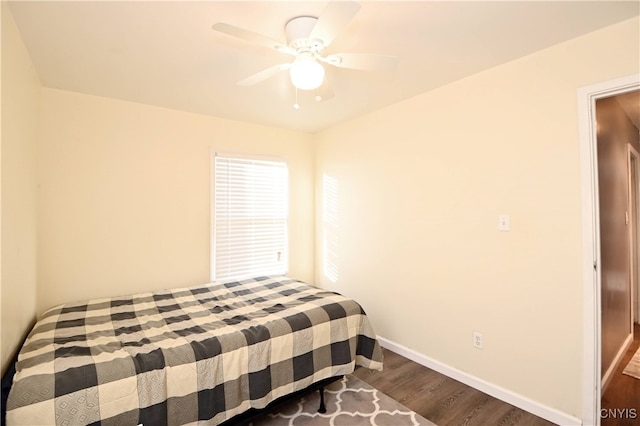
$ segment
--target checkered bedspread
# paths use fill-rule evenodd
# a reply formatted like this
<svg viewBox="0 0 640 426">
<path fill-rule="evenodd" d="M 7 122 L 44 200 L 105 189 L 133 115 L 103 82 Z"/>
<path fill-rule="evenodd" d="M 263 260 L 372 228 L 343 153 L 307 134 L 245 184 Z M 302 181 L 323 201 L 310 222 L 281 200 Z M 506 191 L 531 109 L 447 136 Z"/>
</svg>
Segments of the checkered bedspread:
<svg viewBox="0 0 640 426">
<path fill-rule="evenodd" d="M 251 408 L 262 408 L 274 399 L 304 388 L 322 379 L 352 372 L 357 365 L 375 369 L 382 369 L 382 353 L 365 313 L 357 303 L 338 294 L 325 291 L 285 277 L 263 277 L 239 282 L 214 283 L 198 287 L 178 289 L 62 305 L 45 312 L 34 327 L 21 350 L 7 409 L 7 425 L 64 425 L 95 424 L 108 425 L 217 424 Z"/>
</svg>

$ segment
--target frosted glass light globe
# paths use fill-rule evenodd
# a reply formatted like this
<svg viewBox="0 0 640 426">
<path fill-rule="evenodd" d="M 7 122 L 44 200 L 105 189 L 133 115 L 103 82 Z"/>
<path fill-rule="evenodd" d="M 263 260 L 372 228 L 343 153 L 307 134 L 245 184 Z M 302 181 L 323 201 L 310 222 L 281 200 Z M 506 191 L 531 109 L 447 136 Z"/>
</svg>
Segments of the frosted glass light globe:
<svg viewBox="0 0 640 426">
<path fill-rule="evenodd" d="M 323 82 L 325 71 L 323 66 L 313 58 L 302 57 L 297 59 L 290 67 L 290 75 L 292 83 L 296 88 L 303 90 L 312 90 L 318 88 Z"/>
</svg>

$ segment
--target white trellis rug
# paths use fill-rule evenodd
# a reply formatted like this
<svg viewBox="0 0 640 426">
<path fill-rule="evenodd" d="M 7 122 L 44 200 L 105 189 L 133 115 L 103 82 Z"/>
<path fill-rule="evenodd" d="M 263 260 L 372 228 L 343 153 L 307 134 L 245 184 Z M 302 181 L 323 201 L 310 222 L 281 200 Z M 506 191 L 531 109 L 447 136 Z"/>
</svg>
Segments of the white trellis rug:
<svg viewBox="0 0 640 426">
<path fill-rule="evenodd" d="M 631 376 L 635 378 L 640 379 L 640 347 L 636 352 L 623 371 L 624 374 Z"/>
</svg>

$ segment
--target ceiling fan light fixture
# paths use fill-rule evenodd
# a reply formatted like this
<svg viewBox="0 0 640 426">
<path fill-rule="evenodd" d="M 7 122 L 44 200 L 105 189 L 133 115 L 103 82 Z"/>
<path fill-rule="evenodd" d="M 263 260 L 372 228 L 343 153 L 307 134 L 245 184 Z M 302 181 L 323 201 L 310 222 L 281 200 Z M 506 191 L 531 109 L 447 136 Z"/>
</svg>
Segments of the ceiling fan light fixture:
<svg viewBox="0 0 640 426">
<path fill-rule="evenodd" d="M 294 61 L 289 70 L 292 83 L 296 88 L 303 90 L 312 90 L 320 87 L 324 79 L 325 69 L 315 58 L 309 57 L 300 57 Z"/>
</svg>

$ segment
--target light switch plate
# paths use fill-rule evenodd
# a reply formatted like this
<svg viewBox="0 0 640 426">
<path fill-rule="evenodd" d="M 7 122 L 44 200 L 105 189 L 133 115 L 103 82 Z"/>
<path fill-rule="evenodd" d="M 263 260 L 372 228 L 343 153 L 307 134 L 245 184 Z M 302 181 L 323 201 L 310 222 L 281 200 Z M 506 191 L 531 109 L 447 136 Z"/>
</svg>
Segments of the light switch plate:
<svg viewBox="0 0 640 426">
<path fill-rule="evenodd" d="M 510 229 L 510 219 L 509 215 L 505 214 L 500 214 L 498 220 L 498 230 L 503 231 L 509 231 Z"/>
</svg>

